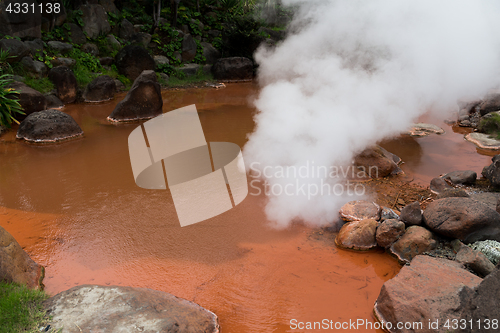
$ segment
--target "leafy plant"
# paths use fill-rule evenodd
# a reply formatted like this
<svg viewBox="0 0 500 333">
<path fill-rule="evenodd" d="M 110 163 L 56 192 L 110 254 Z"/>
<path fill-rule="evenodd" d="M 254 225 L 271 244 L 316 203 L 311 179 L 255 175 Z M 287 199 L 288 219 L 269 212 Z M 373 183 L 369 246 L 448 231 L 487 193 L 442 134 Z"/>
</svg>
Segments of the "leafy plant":
<svg viewBox="0 0 500 333">
<path fill-rule="evenodd" d="M 15 57 L 10 55 L 8 50 L 0 50 L 0 74 L 5 73 L 10 73 L 12 72 L 12 68 L 9 62 L 8 63 L 8 59 L 13 58 Z"/>
<path fill-rule="evenodd" d="M 9 84 L 12 83 L 12 76 L 8 74 L 0 75 L 0 125 L 9 128 L 11 127 L 12 122 L 19 124 L 19 122 L 15 119 L 15 115 L 18 114 L 24 115 L 23 109 L 19 103 L 18 98 L 15 98 L 15 95 L 19 95 L 19 92 L 12 88 L 8 87 Z"/>
</svg>

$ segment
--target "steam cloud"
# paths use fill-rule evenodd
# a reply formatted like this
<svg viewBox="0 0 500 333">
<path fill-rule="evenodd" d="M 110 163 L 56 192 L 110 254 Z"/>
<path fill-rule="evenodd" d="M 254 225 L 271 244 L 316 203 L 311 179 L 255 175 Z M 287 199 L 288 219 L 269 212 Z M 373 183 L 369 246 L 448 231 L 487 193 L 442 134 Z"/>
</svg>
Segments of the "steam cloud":
<svg viewBox="0 0 500 333">
<path fill-rule="evenodd" d="M 405 130 L 418 116 L 431 110 L 442 114 L 456 108 L 457 99 L 483 95 L 490 89 L 498 86 L 500 77 L 500 2 L 493 0 L 366 0 L 283 0 L 283 4 L 292 6 L 296 11 L 288 37 L 275 49 L 259 48 L 255 57 L 260 66 L 258 76 L 262 89 L 255 102 L 258 112 L 255 117 L 256 127 L 244 149 L 245 159 L 253 174 L 265 179 L 270 186 L 301 185 L 321 185 L 321 181 L 339 182 L 324 175 L 317 177 L 274 174 L 280 167 L 325 166 L 349 164 L 354 154 L 384 138 L 396 135 Z M 319 226 L 337 220 L 338 211 L 342 204 L 356 198 L 345 195 L 320 195 L 310 196 L 294 189 L 295 195 L 270 195 L 266 208 L 267 216 L 279 226 L 285 227 L 296 218 Z M 266 176 L 261 174 L 268 165 Z"/>
</svg>

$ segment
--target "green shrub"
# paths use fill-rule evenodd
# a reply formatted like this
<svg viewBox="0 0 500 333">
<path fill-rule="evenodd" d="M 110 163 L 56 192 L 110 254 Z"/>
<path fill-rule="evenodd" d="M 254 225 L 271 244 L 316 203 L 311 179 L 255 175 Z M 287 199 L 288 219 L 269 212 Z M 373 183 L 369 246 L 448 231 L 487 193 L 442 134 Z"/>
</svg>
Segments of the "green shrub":
<svg viewBox="0 0 500 333">
<path fill-rule="evenodd" d="M 46 93 L 49 92 L 54 89 L 54 85 L 53 84 L 47 77 L 43 78 L 35 78 L 31 76 L 25 76 L 25 80 L 24 83 L 30 87 L 42 93 Z"/>
<path fill-rule="evenodd" d="M 496 113 L 491 113 L 487 115 L 483 117 L 483 118 L 480 122 L 478 128 L 479 131 L 483 133 L 489 134 L 495 138 L 500 140 L 500 114 Z"/>
<path fill-rule="evenodd" d="M 12 75 L 5 74 L 0 76 L 0 125 L 10 129 L 12 122 L 19 123 L 15 118 L 15 114 L 24 114 L 23 110 L 18 99 L 14 96 L 20 93 L 12 88 L 7 87 L 12 81 Z"/>
</svg>

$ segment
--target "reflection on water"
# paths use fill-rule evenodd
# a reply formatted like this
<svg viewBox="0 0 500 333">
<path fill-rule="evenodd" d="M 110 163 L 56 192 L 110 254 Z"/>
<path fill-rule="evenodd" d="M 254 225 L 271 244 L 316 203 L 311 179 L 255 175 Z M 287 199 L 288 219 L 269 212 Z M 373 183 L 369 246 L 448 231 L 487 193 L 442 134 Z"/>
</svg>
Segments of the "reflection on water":
<svg viewBox="0 0 500 333">
<path fill-rule="evenodd" d="M 36 146 L 14 141 L 14 132 L 0 137 L 0 222 L 38 262 L 46 266 L 46 290 L 53 294 L 79 284 L 127 285 L 162 290 L 196 302 L 213 311 L 220 317 L 223 332 L 288 332 L 290 319 L 301 321 L 372 319 L 371 310 L 383 282 L 396 275 L 400 268 L 395 261 L 380 251 L 360 254 L 336 249 L 330 235 L 323 235 L 299 225 L 280 231 L 269 229 L 263 210 L 265 198 L 249 195 L 240 205 L 222 215 L 181 229 L 169 191 L 145 190 L 135 186 L 129 161 L 127 137 L 137 124 L 112 125 L 105 120 L 122 96 L 113 101 L 96 105 L 71 105 L 63 110 L 74 117 L 86 134 L 83 139 L 50 146 Z M 165 111 L 196 103 L 207 141 L 234 142 L 242 148 L 254 126 L 248 101 L 256 91 L 254 84 L 230 84 L 223 90 L 206 89 L 169 91 L 163 93 Z M 415 139 L 406 138 L 384 142 L 384 146 L 403 158 L 405 171 L 415 175 L 416 180 L 424 182 L 442 172 L 467 168 L 478 169 L 487 164 L 471 145 L 445 126 L 446 135 Z"/>
</svg>

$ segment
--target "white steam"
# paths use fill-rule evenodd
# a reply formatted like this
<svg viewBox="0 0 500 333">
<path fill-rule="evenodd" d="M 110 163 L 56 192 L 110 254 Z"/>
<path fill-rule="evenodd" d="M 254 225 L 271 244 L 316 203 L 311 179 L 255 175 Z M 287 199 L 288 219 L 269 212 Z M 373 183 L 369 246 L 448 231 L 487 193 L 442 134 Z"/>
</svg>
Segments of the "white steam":
<svg viewBox="0 0 500 333">
<path fill-rule="evenodd" d="M 313 195 L 297 188 L 301 186 L 321 186 L 323 181 L 334 183 L 339 181 L 327 176 L 296 175 L 278 173 L 280 166 L 285 167 L 316 166 L 346 165 L 353 159 L 354 154 L 384 138 L 396 135 L 407 128 L 420 115 L 430 110 L 444 113 L 455 107 L 457 99 L 482 95 L 500 82 L 500 2 L 493 0 L 340 0 L 282 0 L 287 5 L 294 5 L 296 12 L 290 34 L 283 43 L 274 49 L 260 48 L 255 56 L 259 66 L 259 79 L 262 89 L 254 104 L 259 111 L 255 118 L 257 126 L 244 150 L 245 160 L 252 170 L 251 174 L 260 176 L 277 190 L 270 194 L 266 209 L 268 217 L 282 227 L 296 218 L 319 225 L 336 221 L 339 207 L 347 201 L 356 199 L 344 193 L 340 195 Z M 288 191 L 294 195 L 278 194 L 290 183 Z M 267 166 L 266 176 L 259 174 Z"/>
</svg>

